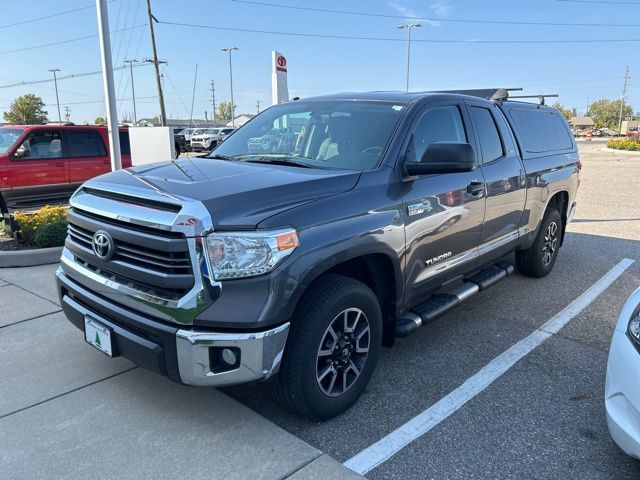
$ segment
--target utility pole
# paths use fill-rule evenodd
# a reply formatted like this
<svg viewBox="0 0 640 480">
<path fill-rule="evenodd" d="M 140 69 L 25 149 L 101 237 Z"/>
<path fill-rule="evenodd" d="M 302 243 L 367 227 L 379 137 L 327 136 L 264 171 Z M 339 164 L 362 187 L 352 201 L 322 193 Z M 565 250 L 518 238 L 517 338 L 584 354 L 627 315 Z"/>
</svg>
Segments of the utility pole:
<svg viewBox="0 0 640 480">
<path fill-rule="evenodd" d="M 99 39 L 100 43 L 101 60 L 106 108 L 109 148 L 112 172 L 113 171 L 122 169 L 120 145 L 116 104 L 116 99 L 113 72 L 107 3 L 107 0 L 96 0 Z"/>
<path fill-rule="evenodd" d="M 161 82 L 160 77 L 159 64 L 167 62 L 160 62 L 158 59 L 154 31 L 154 21 L 158 21 L 153 15 L 151 11 L 151 5 L 150 0 L 147 0 L 147 6 L 149 27 L 152 47 L 153 58 L 145 61 L 154 64 L 158 95 L 158 97 L 160 106 L 161 126 L 167 126 L 166 118 L 165 105 Z"/>
<path fill-rule="evenodd" d="M 260 102 L 261 104 L 260 100 L 257 100 L 256 106 L 257 110 L 257 114 L 261 113 L 260 112 Z"/>
<path fill-rule="evenodd" d="M 125 60 L 124 62 L 125 64 L 129 64 L 130 70 L 130 76 L 132 92 L 133 108 L 133 116 L 134 124 L 138 123 L 137 122 L 136 102 L 135 97 L 135 92 L 133 72 L 133 64 L 138 62 L 136 61 L 138 60 Z"/>
<path fill-rule="evenodd" d="M 228 47 L 220 50 L 228 52 L 229 60 L 229 65 L 230 87 L 230 91 L 231 103 L 230 107 L 231 115 L 232 128 L 235 128 L 235 108 L 233 96 L 233 86 L 232 63 L 232 51 L 236 51 L 240 49 L 237 47 Z"/>
<path fill-rule="evenodd" d="M 624 84 L 621 99 L 621 103 L 619 115 L 619 133 L 622 134 L 622 120 L 624 105 L 625 105 L 626 93 L 629 78 L 629 66 L 627 66 L 625 72 L 624 80 Z"/>
<path fill-rule="evenodd" d="M 198 68 L 198 64 L 196 64 L 195 68 L 194 81 L 193 86 L 192 97 L 190 115 L 190 119 L 189 126 L 193 128 L 193 111 L 194 105 L 195 93 L 197 77 Z"/>
<path fill-rule="evenodd" d="M 215 91 L 215 87 L 213 79 L 211 83 L 212 103 L 212 120 L 215 126 L 216 116 L 216 110 L 217 104 L 216 106 Z"/>
<path fill-rule="evenodd" d="M 590 104 L 590 97 L 587 97 L 587 104 L 585 114 L 585 116 L 589 116 L 588 115 Z"/>
<path fill-rule="evenodd" d="M 70 118 L 70 107 L 66 106 L 64 106 L 65 112 L 65 118 L 67 123 L 69 122 Z"/>
<path fill-rule="evenodd" d="M 409 23 L 398 26 L 399 29 L 407 29 L 408 33 L 407 52 L 407 60 L 406 83 L 406 91 L 409 92 L 410 65 L 411 40 L 411 32 L 412 28 L 417 28 L 422 27 L 422 23 Z"/>
<path fill-rule="evenodd" d="M 59 99 L 57 83 L 57 77 L 56 72 L 61 71 L 61 70 L 57 68 L 53 68 L 48 70 L 53 73 L 54 81 L 56 97 L 57 107 L 59 122 L 60 123 L 62 123 L 61 118 L 60 106 Z"/>
</svg>

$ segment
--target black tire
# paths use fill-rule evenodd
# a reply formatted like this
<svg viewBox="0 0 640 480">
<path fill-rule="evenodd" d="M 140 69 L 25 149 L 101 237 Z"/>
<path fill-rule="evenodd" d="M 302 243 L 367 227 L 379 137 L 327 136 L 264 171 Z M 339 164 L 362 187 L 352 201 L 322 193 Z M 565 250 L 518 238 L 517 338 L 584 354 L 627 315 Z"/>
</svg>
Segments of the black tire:
<svg viewBox="0 0 640 480">
<path fill-rule="evenodd" d="M 353 279 L 337 275 L 327 275 L 313 285 L 313 289 L 301 302 L 293 320 L 277 381 L 277 391 L 279 399 L 294 412 L 308 419 L 321 421 L 334 417 L 351 407 L 364 391 L 373 373 L 381 345 L 382 317 L 380 305 L 374 293 L 363 283 Z M 335 338 L 329 331 L 329 327 L 336 327 L 332 332 L 338 333 L 338 316 L 342 324 L 345 313 L 348 319 L 347 324 L 353 321 L 353 332 L 338 336 L 332 345 L 329 339 Z M 369 333 L 362 333 L 367 325 Z M 364 355 L 365 343 L 368 350 Z M 350 350 L 348 357 L 344 350 Z"/>
<path fill-rule="evenodd" d="M 538 233 L 532 246 L 525 250 L 516 251 L 516 264 L 519 271 L 524 275 L 541 278 L 550 273 L 555 263 L 560 245 L 562 232 L 562 218 L 557 209 L 551 207 L 547 209 L 540 225 Z"/>
</svg>

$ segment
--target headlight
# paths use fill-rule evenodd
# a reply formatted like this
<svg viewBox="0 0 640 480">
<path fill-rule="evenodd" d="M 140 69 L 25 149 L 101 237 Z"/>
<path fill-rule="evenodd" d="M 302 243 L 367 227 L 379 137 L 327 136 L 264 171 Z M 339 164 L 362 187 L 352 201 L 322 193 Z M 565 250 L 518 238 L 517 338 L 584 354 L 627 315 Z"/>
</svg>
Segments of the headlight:
<svg viewBox="0 0 640 480">
<path fill-rule="evenodd" d="M 290 254 L 298 245 L 298 239 L 297 232 L 291 228 L 278 230 L 255 232 L 213 232 L 204 239 L 211 276 L 217 280 L 242 278 L 260 275 L 271 271 L 279 262 Z"/>
<path fill-rule="evenodd" d="M 631 339 L 640 345 L 640 314 L 636 314 L 629 323 L 628 328 L 628 332 Z"/>
</svg>

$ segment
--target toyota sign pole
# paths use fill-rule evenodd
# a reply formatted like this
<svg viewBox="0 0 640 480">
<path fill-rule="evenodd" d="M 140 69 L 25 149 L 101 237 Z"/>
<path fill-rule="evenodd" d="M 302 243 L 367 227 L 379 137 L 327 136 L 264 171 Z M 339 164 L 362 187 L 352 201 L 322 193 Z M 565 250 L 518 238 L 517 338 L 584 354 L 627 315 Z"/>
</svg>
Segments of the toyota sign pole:
<svg viewBox="0 0 640 480">
<path fill-rule="evenodd" d="M 96 0 L 97 15 L 101 55 L 101 59 L 106 108 L 111 167 L 113 171 L 122 169 L 120 146 L 114 84 L 110 40 L 107 4 L 107 0 Z"/>
</svg>

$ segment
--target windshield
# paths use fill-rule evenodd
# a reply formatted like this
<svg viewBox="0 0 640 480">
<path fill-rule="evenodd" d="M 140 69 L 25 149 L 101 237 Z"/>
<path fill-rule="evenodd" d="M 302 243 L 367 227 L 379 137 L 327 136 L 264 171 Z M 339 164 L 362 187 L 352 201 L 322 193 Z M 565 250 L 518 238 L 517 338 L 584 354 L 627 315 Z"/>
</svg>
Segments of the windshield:
<svg viewBox="0 0 640 480">
<path fill-rule="evenodd" d="M 24 132 L 24 129 L 18 128 L 0 128 L 0 154 L 5 154 L 16 142 Z"/>
<path fill-rule="evenodd" d="M 211 129 L 206 129 L 206 131 L 205 133 L 209 135 L 217 135 L 219 133 L 220 129 L 215 129 L 209 128 Z"/>
<path fill-rule="evenodd" d="M 406 105 L 387 102 L 381 102 L 320 100 L 316 101 L 298 101 L 275 106 L 264 111 L 231 135 L 213 151 L 212 155 L 248 161 L 291 160 L 315 168 L 369 170 L 377 166 Z"/>
</svg>

